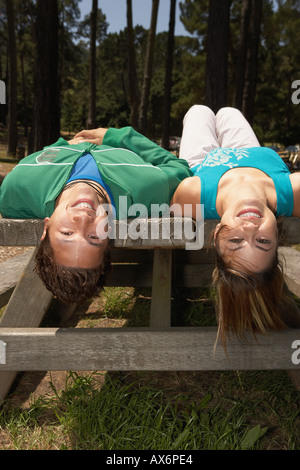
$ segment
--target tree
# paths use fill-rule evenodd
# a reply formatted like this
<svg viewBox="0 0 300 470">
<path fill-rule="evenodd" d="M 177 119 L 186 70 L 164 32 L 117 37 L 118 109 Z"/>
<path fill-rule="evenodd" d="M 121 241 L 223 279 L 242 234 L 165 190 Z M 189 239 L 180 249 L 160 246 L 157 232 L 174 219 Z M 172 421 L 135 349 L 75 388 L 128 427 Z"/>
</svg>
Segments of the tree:
<svg viewBox="0 0 300 470">
<path fill-rule="evenodd" d="M 231 0 L 210 0 L 209 7 L 209 14 L 206 47 L 207 51 L 205 85 L 205 104 L 211 108 L 215 113 L 222 107 L 226 106 L 227 102 L 227 84 L 228 62 L 229 32 L 230 8 Z"/>
<path fill-rule="evenodd" d="M 8 30 L 8 48 L 9 64 L 8 97 L 8 143 L 7 154 L 15 156 L 16 155 L 17 141 L 17 72 L 16 44 L 15 33 L 15 25 L 14 2 L 13 0 L 6 0 L 6 6 Z"/>
<path fill-rule="evenodd" d="M 97 23 L 98 0 L 92 0 L 92 9 L 90 17 L 90 52 L 89 75 L 89 109 L 87 123 L 87 128 L 92 129 L 96 127 L 96 45 Z"/>
<path fill-rule="evenodd" d="M 169 148 L 170 123 L 171 101 L 172 79 L 173 62 L 174 42 L 175 23 L 176 5 L 176 0 L 170 0 L 170 14 L 169 27 L 167 48 L 166 63 L 165 77 L 164 92 L 163 115 L 162 142 L 162 146 L 167 149 Z"/>
<path fill-rule="evenodd" d="M 242 111 L 243 101 L 243 94 L 245 75 L 247 52 L 247 40 L 250 18 L 250 12 L 251 0 L 243 0 L 242 2 L 240 22 L 240 36 L 235 75 L 235 85 L 233 101 L 233 106 L 238 109 Z"/>
<path fill-rule="evenodd" d="M 89 102 L 86 95 L 89 87 L 90 13 L 80 22 L 79 0 L 14 0 L 7 3 L 14 6 L 17 92 L 9 92 L 9 68 L 12 55 L 8 48 L 8 24 L 6 12 L 6 0 L 0 0 L 0 78 L 7 83 L 7 103 L 11 97 L 17 99 L 17 126 L 31 127 L 33 135 L 43 132 L 44 139 L 35 144 L 37 149 L 46 144 L 53 142 L 59 135 L 60 107 L 61 102 L 61 127 L 73 133 L 87 125 Z M 299 0 L 277 0 L 275 8 L 273 0 L 231 0 L 230 15 L 230 37 L 227 72 L 227 102 L 234 105 L 233 94 L 237 97 L 239 84 L 240 108 L 252 122 L 256 133 L 262 142 L 280 142 L 285 145 L 299 143 L 300 106 L 291 102 L 292 83 L 299 78 L 300 49 L 295 45 L 300 23 Z M 193 36 L 175 36 L 172 67 L 166 64 L 168 45 L 168 32 L 155 34 L 148 92 L 146 118 L 146 134 L 152 138 L 162 137 L 162 123 L 170 118 L 170 135 L 180 135 L 183 115 L 192 104 L 205 102 L 206 62 L 209 58 L 209 0 L 180 0 L 175 7 L 180 7 L 181 18 L 186 28 Z M 98 9 L 97 17 L 96 58 L 96 89 L 99 100 L 92 100 L 96 107 L 96 121 L 104 127 L 136 126 L 133 109 L 138 119 L 139 90 L 144 86 L 145 67 L 150 31 L 138 25 L 133 29 L 130 41 L 134 50 L 133 67 L 129 62 L 130 48 L 128 44 L 130 26 L 117 33 L 106 34 L 108 25 L 104 14 Z M 48 3 L 53 7 L 57 1 L 59 10 L 58 40 L 56 34 L 57 23 L 52 27 L 53 19 Z M 225 83 L 220 74 L 220 59 L 215 66 L 214 77 L 218 74 L 218 86 Z M 165 113 L 164 100 L 168 100 L 170 86 L 172 91 L 171 111 Z M 262 2 L 262 20 L 254 14 L 253 5 Z M 254 102 L 255 107 L 250 118 L 247 111 Z M 54 59 L 53 49 L 59 49 L 59 59 Z M 252 28 L 261 24 L 260 34 Z M 246 19 L 242 8 L 247 6 L 248 15 Z M 6 112 L 8 105 L 1 105 L 0 110 Z M 214 30 L 215 35 L 219 34 L 220 23 Z M 27 151 L 35 150 L 32 144 Z M 171 85 L 166 84 L 171 76 Z M 168 137 L 168 130 L 163 132 Z"/>
<path fill-rule="evenodd" d="M 127 0 L 127 24 L 128 46 L 128 69 L 129 91 L 130 119 L 130 123 L 134 128 L 138 128 L 138 85 L 136 67 L 136 62 L 134 42 L 133 28 L 132 19 L 132 0 Z"/>
<path fill-rule="evenodd" d="M 260 41 L 261 15 L 262 9 L 262 0 L 252 0 L 251 9 L 251 13 L 249 29 L 249 44 L 247 52 L 247 64 L 245 74 L 245 83 L 243 97 L 243 106 L 242 110 L 244 115 L 251 125 L 254 119 L 254 111 L 256 91 L 257 82 L 258 58 L 258 52 Z"/>
<path fill-rule="evenodd" d="M 24 136 L 28 138 L 28 131 L 32 123 L 32 112 L 34 91 L 33 86 L 35 47 L 32 36 L 32 24 L 34 24 L 34 6 L 31 0 L 15 0 L 16 20 L 17 48 L 17 55 L 19 59 L 18 78 L 18 124 L 24 128 Z"/>
<path fill-rule="evenodd" d="M 285 146 L 298 144 L 300 132 L 300 106 L 292 102 L 292 83 L 299 78 L 300 49 L 296 45 L 300 23 L 300 4 L 299 0 L 278 1 L 275 9 L 271 0 L 264 0 L 263 5 L 258 62 L 259 75 L 256 81 L 256 91 L 254 127 L 261 140 L 268 143 L 280 143 Z"/>
<path fill-rule="evenodd" d="M 187 31 L 192 34 L 197 34 L 201 39 L 206 35 L 209 12 L 209 0 L 185 0 L 179 2 L 179 6 L 181 11 L 181 16 L 180 18 L 184 25 Z"/>
<path fill-rule="evenodd" d="M 60 116 L 59 95 L 60 89 L 59 85 L 58 60 L 58 5 L 57 0 L 37 0 L 36 39 L 37 51 L 35 75 L 35 94 L 33 124 L 33 151 L 36 151 L 54 142 L 59 137 L 60 129 Z"/>
<path fill-rule="evenodd" d="M 147 130 L 147 117 L 148 105 L 150 90 L 152 71 L 153 60 L 155 41 L 157 18 L 159 4 L 159 0 L 152 0 L 152 6 L 151 21 L 148 36 L 146 57 L 142 90 L 142 96 L 140 105 L 139 122 L 138 126 L 139 130 L 142 134 L 146 134 Z"/>
<path fill-rule="evenodd" d="M 240 43 L 239 47 L 236 74 L 234 98 L 233 105 L 242 111 L 248 121 L 252 124 L 254 119 L 254 107 L 256 91 L 258 59 L 258 51 L 260 40 L 261 17 L 262 9 L 262 0 L 243 0 L 241 13 L 240 30 Z"/>
</svg>

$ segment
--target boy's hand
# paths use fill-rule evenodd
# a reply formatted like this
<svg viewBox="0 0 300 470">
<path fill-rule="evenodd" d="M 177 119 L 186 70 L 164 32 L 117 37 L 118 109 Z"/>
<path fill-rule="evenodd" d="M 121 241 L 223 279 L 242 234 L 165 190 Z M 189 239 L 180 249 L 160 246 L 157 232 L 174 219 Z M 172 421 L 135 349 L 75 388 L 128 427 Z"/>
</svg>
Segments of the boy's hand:
<svg viewBox="0 0 300 470">
<path fill-rule="evenodd" d="M 76 143 L 84 142 L 88 142 L 93 143 L 97 145 L 101 145 L 105 134 L 108 129 L 106 128 L 96 128 L 98 129 L 93 129 L 83 130 L 76 134 L 74 137 L 73 141 L 76 140 Z"/>
</svg>

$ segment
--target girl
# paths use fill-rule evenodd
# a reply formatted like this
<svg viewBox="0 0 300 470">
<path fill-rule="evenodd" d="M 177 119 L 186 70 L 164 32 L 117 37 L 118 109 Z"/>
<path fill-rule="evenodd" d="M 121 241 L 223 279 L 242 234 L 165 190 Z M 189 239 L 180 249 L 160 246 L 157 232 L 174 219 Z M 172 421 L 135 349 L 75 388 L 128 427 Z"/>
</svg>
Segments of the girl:
<svg viewBox="0 0 300 470">
<path fill-rule="evenodd" d="M 171 202 L 182 206 L 192 204 L 194 217 L 196 218 L 196 208 L 200 203 L 204 205 L 204 218 L 220 219 L 213 233 L 213 238 L 216 249 L 217 262 L 213 275 L 213 282 L 217 292 L 217 311 L 219 319 L 219 334 L 224 344 L 229 331 L 241 336 L 245 330 L 263 333 L 268 329 L 278 329 L 284 326 L 280 313 L 281 306 L 284 299 L 284 281 L 277 251 L 279 241 L 278 226 L 278 216 L 300 216 L 300 173 L 291 174 L 279 155 L 269 148 L 261 147 L 250 125 L 238 109 L 222 108 L 216 115 L 206 106 L 194 105 L 185 116 L 180 152 L 180 157 L 188 161 L 194 175 L 182 181 L 175 192 Z"/>
</svg>

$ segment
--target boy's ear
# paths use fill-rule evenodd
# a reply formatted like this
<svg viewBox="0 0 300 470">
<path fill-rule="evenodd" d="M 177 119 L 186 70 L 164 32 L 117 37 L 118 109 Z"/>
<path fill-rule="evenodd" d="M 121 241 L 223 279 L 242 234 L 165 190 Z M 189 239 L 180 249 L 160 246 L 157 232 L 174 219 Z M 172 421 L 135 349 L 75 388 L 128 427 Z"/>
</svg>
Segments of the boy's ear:
<svg viewBox="0 0 300 470">
<path fill-rule="evenodd" d="M 41 241 L 43 241 L 46 235 L 47 230 L 50 218 L 48 217 L 47 216 L 44 220 L 44 229 L 41 237 Z"/>
</svg>

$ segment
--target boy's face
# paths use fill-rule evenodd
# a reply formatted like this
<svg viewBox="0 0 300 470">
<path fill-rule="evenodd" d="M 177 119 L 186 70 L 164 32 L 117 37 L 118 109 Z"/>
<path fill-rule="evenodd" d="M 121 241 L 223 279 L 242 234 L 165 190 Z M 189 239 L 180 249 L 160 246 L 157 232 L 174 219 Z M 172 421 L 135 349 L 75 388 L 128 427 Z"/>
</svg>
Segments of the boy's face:
<svg viewBox="0 0 300 470">
<path fill-rule="evenodd" d="M 45 237 L 47 229 L 49 234 L 51 246 L 54 252 L 55 261 L 59 264 L 71 267 L 92 268 L 98 268 L 102 263 L 104 254 L 109 243 L 108 232 L 108 226 L 104 223 L 107 216 L 106 212 L 101 211 L 101 201 L 99 196 L 93 188 L 84 183 L 77 183 L 77 184 L 62 192 L 57 201 L 55 210 L 50 218 L 46 218 L 44 231 L 41 240 Z M 100 234 L 99 231 L 99 226 L 103 227 Z"/>
</svg>

